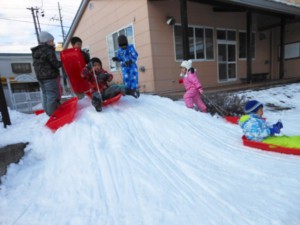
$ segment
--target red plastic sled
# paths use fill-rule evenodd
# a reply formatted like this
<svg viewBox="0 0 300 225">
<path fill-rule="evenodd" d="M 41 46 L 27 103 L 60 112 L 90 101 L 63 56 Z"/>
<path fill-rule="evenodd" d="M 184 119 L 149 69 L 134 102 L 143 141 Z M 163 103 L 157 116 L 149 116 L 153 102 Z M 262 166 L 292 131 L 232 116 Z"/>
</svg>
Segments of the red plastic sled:
<svg viewBox="0 0 300 225">
<path fill-rule="evenodd" d="M 238 124 L 238 120 L 241 118 L 237 116 L 225 116 L 225 118 L 224 116 L 225 120 L 229 122 L 234 124 Z"/>
<path fill-rule="evenodd" d="M 121 98 L 122 94 L 120 92 L 119 94 L 114 97 L 113 97 L 109 99 L 104 100 L 103 102 L 103 106 L 105 106 L 113 103 L 117 101 Z"/>
<path fill-rule="evenodd" d="M 74 119 L 75 113 L 76 113 L 78 98 L 76 97 L 74 97 L 61 104 L 57 110 L 53 113 L 47 122 L 46 125 L 48 127 L 52 130 L 54 130 L 54 131 L 63 126 L 66 124 L 71 123 Z"/>
<path fill-rule="evenodd" d="M 249 140 L 244 136 L 242 136 L 243 144 L 246 146 L 263 150 L 268 151 L 274 152 L 287 154 L 300 155 L 300 149 L 294 148 L 289 148 L 281 146 L 259 142 Z"/>
<path fill-rule="evenodd" d="M 238 120 L 241 118 L 238 116 L 226 116 L 224 117 L 226 121 L 234 124 L 238 124 Z M 266 118 L 264 118 L 262 119 L 266 120 Z"/>
<path fill-rule="evenodd" d="M 45 112 L 43 109 L 38 110 L 34 111 L 35 115 L 39 115 Z"/>
<path fill-rule="evenodd" d="M 113 103 L 117 101 L 121 98 L 122 94 L 123 93 L 119 93 L 119 94 L 109 99 L 104 100 L 102 104 L 102 106 L 105 106 Z M 92 96 L 90 92 L 87 92 L 86 95 L 90 98 L 92 98 Z"/>
<path fill-rule="evenodd" d="M 81 72 L 83 68 L 84 68 L 86 64 L 80 49 L 71 48 L 73 49 L 67 49 L 63 50 L 60 54 L 62 63 L 65 71 L 70 81 L 72 88 L 75 93 L 83 93 L 88 92 L 90 88 L 88 82 L 84 79 L 81 76 Z"/>
</svg>

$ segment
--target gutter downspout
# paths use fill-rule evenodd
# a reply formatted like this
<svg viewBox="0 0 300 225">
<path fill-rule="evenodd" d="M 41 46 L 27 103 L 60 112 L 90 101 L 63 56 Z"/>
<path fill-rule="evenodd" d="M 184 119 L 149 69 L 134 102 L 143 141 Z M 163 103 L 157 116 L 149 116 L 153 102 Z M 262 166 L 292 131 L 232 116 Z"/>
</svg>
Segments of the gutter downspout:
<svg viewBox="0 0 300 225">
<path fill-rule="evenodd" d="M 247 35 L 246 41 L 247 65 L 247 83 L 251 83 L 252 81 L 252 54 L 251 50 L 252 36 L 252 13 L 251 11 L 247 11 L 246 15 L 247 19 L 247 28 L 246 37 Z"/>
<path fill-rule="evenodd" d="M 285 52 L 285 47 L 284 49 L 285 43 L 285 35 L 286 21 L 284 17 L 281 18 L 280 35 L 280 61 L 279 74 L 279 78 L 282 79 L 283 79 L 284 75 L 284 68 Z"/>
</svg>

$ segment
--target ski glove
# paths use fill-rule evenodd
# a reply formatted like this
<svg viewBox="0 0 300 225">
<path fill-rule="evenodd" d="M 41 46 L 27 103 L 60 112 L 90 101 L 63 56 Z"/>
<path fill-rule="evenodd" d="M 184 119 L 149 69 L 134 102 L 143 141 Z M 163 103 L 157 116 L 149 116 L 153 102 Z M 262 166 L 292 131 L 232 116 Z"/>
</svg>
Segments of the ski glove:
<svg viewBox="0 0 300 225">
<path fill-rule="evenodd" d="M 97 76 L 97 80 L 100 81 L 108 81 L 109 77 L 109 74 L 105 73 L 107 74 L 99 74 L 95 76 Z"/>
<path fill-rule="evenodd" d="M 280 129 L 284 128 L 283 127 L 283 125 L 281 121 L 279 121 L 275 124 L 273 125 L 275 125 Z"/>
<path fill-rule="evenodd" d="M 181 84 L 183 83 L 183 79 L 181 78 L 177 80 L 179 81 L 178 82 Z"/>
<path fill-rule="evenodd" d="M 126 67 L 130 66 L 132 64 L 132 60 L 127 61 L 125 63 Z"/>
<path fill-rule="evenodd" d="M 89 77 L 90 73 L 89 74 L 89 69 L 85 67 L 82 71 L 81 75 L 84 79 L 85 78 Z"/>
<path fill-rule="evenodd" d="M 275 123 L 270 129 L 271 135 L 278 134 L 280 133 L 280 129 Z"/>
<path fill-rule="evenodd" d="M 117 62 L 119 61 L 118 58 L 119 57 L 114 57 L 113 56 L 112 61 Z"/>
</svg>

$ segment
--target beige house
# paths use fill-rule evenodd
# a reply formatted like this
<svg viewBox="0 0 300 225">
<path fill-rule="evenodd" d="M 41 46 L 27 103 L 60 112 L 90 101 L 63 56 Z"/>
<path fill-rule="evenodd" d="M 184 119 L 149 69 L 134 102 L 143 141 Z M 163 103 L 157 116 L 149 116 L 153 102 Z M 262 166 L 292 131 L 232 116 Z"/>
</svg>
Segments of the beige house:
<svg viewBox="0 0 300 225">
<path fill-rule="evenodd" d="M 118 48 L 117 39 L 119 34 L 126 34 L 130 43 L 134 44 L 138 52 L 139 82 L 141 92 L 147 92 L 160 94 L 184 90 L 182 85 L 178 81 L 180 71 L 179 67 L 182 59 L 192 59 L 200 80 L 204 88 L 222 87 L 235 84 L 242 84 L 242 81 L 250 82 L 260 79 L 276 80 L 289 78 L 300 77 L 300 6 L 289 2 L 266 0 L 248 0 L 243 1 L 229 0 L 83 0 L 64 44 L 64 48 L 69 47 L 71 36 L 79 36 L 83 41 L 83 47 L 89 48 L 92 57 L 99 57 L 102 61 L 104 68 L 113 73 L 115 81 L 121 83 L 122 79 L 120 66 L 111 60 Z M 281 47 L 285 51 L 280 51 Z"/>
</svg>

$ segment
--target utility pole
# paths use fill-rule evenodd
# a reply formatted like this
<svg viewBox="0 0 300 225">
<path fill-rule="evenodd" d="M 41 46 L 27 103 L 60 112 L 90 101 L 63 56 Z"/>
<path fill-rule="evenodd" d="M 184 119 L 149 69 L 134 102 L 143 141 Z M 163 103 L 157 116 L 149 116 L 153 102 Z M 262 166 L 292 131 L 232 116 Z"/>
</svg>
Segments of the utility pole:
<svg viewBox="0 0 300 225">
<path fill-rule="evenodd" d="M 38 8 L 35 8 L 36 16 L 38 28 L 39 32 L 41 32 L 40 21 L 39 23 L 38 11 L 39 13 Z"/>
<path fill-rule="evenodd" d="M 63 27 L 62 17 L 61 14 L 61 10 L 59 2 L 58 2 L 59 16 L 60 20 L 59 18 L 61 26 L 62 33 L 63 41 L 64 44 L 65 39 L 65 35 Z"/>
<path fill-rule="evenodd" d="M 39 36 L 37 24 L 36 20 L 35 11 L 39 10 L 36 8 L 30 7 L 32 8 L 28 8 L 26 9 L 31 10 L 33 18 L 35 29 L 37 39 L 38 43 L 39 45 L 40 43 Z"/>
</svg>

